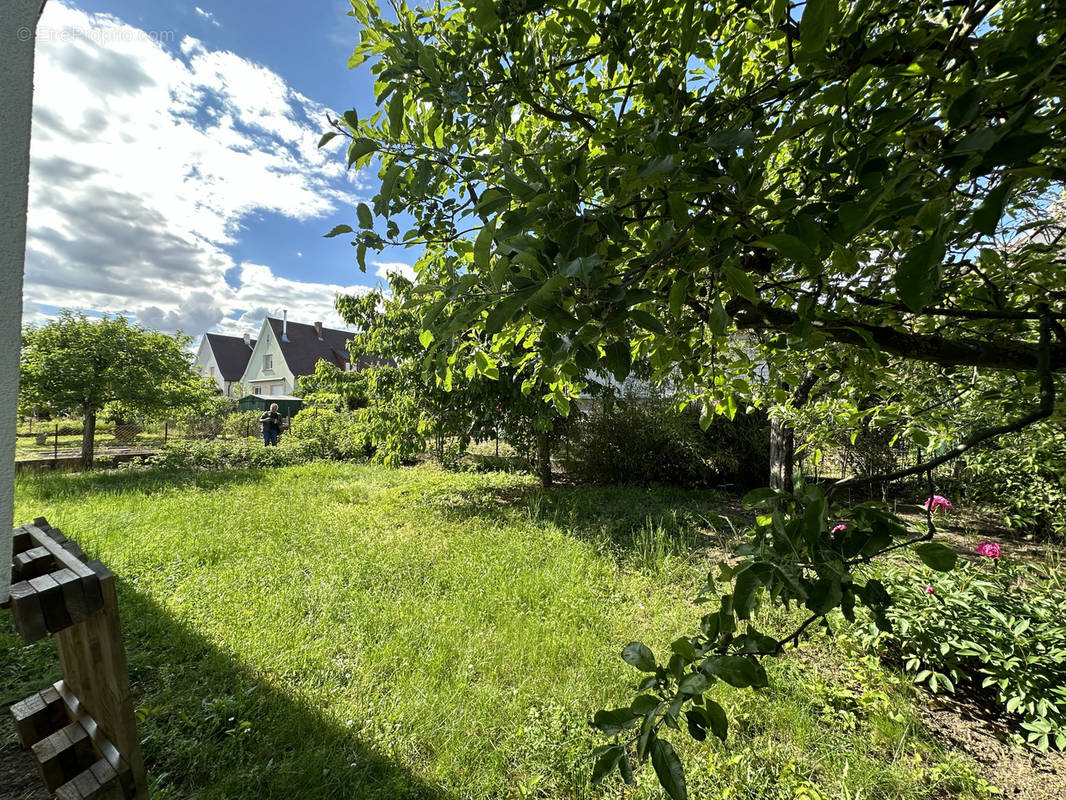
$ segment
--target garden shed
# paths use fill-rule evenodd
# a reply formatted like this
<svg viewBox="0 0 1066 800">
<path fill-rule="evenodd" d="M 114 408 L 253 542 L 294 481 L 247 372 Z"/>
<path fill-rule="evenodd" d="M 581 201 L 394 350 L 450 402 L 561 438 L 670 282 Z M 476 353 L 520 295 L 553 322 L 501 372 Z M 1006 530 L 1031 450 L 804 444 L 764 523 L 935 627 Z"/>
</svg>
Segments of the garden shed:
<svg viewBox="0 0 1066 800">
<path fill-rule="evenodd" d="M 238 402 L 238 411 L 267 411 L 272 403 L 277 403 L 282 417 L 292 417 L 302 408 L 303 402 L 302 398 L 286 395 L 258 395 L 253 394 L 242 397 Z"/>
</svg>

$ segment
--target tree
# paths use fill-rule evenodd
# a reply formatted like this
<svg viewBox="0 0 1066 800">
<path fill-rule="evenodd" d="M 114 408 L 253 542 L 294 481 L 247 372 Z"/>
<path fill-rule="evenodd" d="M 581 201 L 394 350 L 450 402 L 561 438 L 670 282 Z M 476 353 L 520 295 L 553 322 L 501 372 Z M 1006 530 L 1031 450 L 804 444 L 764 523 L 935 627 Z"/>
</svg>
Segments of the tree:
<svg viewBox="0 0 1066 800">
<path fill-rule="evenodd" d="M 396 2 L 388 19 L 369 0 L 354 0 L 352 13 L 365 26 L 349 65 L 371 60 L 381 113 L 347 112 L 327 136 L 348 135 L 350 165 L 380 164 L 381 188 L 370 206 L 360 205 L 354 241 L 361 266 L 368 248 L 422 246 L 419 290 L 439 294 L 422 324 L 442 346 L 427 361 L 443 376 L 456 349 L 481 350 L 544 383 L 560 411 L 598 366 L 623 379 L 634 359 L 647 358 L 661 375 L 678 374 L 708 411 L 732 415 L 745 399 L 773 406 L 782 419 L 807 405 L 806 382 L 820 378 L 839 395 L 843 416 L 861 417 L 860 398 L 907 390 L 895 376 L 902 362 L 1018 375 L 1025 390 L 1001 417 L 953 442 L 943 454 L 891 475 L 851 477 L 830 490 L 788 485 L 748 499 L 765 510 L 740 567 L 724 571 L 732 590 L 664 666 L 639 646 L 627 648 L 627 660 L 649 673 L 644 686 L 656 698 L 598 719 L 605 732 L 633 731 L 638 757 L 650 757 L 670 795 L 685 795 L 677 757 L 658 734 L 687 707 L 693 736 L 725 729 L 701 690 L 711 679 L 752 686 L 764 680 L 755 655 L 778 652 L 831 610 L 865 603 L 879 619 L 888 600 L 882 586 L 855 576 L 854 568 L 888 549 L 909 544 L 936 567 L 950 566 L 950 551 L 933 541 L 934 525 L 917 534 L 876 506 L 840 507 L 839 488 L 908 475 L 921 475 L 987 441 L 1050 418 L 1066 366 L 1066 305 L 1061 224 L 1054 209 L 1066 174 L 1066 141 L 1055 133 L 1064 121 L 1066 7 L 1061 2 L 771 1 L 707 5 L 684 0 L 621 3 L 469 0 L 417 9 Z M 753 630 L 752 611 L 761 596 L 804 604 L 813 616 L 792 635 L 772 638 Z M 627 764 L 628 749 L 613 745 L 602 752 L 596 773 Z M 847 515 L 847 534 L 830 534 L 828 520 Z"/>
<path fill-rule="evenodd" d="M 184 349 L 191 340 L 182 334 L 170 336 L 131 323 L 123 316 L 105 316 L 98 320 L 91 320 L 81 314 L 63 310 L 56 319 L 42 326 L 30 326 L 24 329 L 20 365 L 20 404 L 27 407 L 39 405 L 64 413 L 76 413 L 83 417 L 82 463 L 87 467 L 92 465 L 97 414 L 109 404 L 115 404 L 130 412 L 146 413 L 195 405 L 211 396 L 212 390 L 193 369 L 191 356 Z"/>
</svg>

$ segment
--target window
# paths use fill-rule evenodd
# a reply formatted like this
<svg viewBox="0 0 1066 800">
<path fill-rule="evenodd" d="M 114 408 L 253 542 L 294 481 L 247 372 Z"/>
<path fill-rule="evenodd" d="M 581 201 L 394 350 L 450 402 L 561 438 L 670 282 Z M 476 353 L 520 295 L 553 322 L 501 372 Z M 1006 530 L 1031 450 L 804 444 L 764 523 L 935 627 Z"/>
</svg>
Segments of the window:
<svg viewBox="0 0 1066 800">
<path fill-rule="evenodd" d="M 253 387 L 253 394 L 258 395 L 262 393 L 262 388 L 258 386 L 254 386 L 256 387 Z"/>
<path fill-rule="evenodd" d="M 272 355 L 268 354 L 263 356 L 263 370 L 273 370 Z"/>
<path fill-rule="evenodd" d="M 209 367 L 209 375 L 214 378 L 216 370 L 214 366 L 210 366 L 212 367 Z"/>
</svg>

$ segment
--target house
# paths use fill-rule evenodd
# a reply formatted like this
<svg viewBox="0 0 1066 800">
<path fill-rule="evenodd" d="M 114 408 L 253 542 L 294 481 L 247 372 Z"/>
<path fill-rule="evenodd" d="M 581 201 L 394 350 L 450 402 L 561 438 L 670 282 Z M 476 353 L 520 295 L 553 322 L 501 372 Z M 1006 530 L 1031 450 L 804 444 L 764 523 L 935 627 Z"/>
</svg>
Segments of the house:
<svg viewBox="0 0 1066 800">
<path fill-rule="evenodd" d="M 234 396 L 234 386 L 241 381 L 256 343 L 247 333 L 243 337 L 229 336 L 213 333 L 206 333 L 201 342 L 196 358 L 196 365 L 199 372 L 204 376 L 214 380 L 223 394 L 228 397 Z"/>
<path fill-rule="evenodd" d="M 302 376 L 313 374 L 319 361 L 325 361 L 344 371 L 350 371 L 352 367 L 347 347 L 348 340 L 353 336 L 353 332 L 326 328 L 319 321 L 312 324 L 289 322 L 285 313 L 282 319 L 266 318 L 241 380 L 248 391 L 255 395 L 293 395 L 297 387 L 297 379 Z M 359 362 L 355 368 L 360 369 L 370 365 Z"/>
</svg>

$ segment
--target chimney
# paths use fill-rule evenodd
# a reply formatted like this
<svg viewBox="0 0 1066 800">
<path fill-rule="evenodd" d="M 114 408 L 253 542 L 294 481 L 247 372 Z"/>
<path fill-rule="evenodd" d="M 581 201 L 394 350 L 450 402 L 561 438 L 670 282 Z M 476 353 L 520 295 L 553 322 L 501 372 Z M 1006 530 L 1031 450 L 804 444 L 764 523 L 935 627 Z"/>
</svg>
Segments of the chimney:
<svg viewBox="0 0 1066 800">
<path fill-rule="evenodd" d="M 314 326 L 316 331 L 317 337 L 320 341 L 323 340 L 323 323 L 320 321 L 315 321 Z"/>
<path fill-rule="evenodd" d="M 289 341 L 287 335 L 287 310 L 283 310 L 283 320 L 282 341 L 287 342 Z"/>
<path fill-rule="evenodd" d="M 252 346 L 250 340 L 250 335 L 246 331 L 243 335 L 243 337 L 245 345 L 251 349 Z"/>
</svg>

